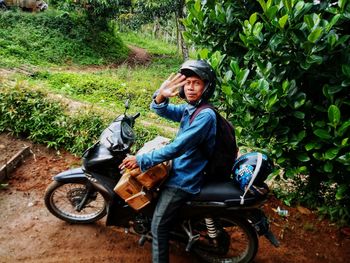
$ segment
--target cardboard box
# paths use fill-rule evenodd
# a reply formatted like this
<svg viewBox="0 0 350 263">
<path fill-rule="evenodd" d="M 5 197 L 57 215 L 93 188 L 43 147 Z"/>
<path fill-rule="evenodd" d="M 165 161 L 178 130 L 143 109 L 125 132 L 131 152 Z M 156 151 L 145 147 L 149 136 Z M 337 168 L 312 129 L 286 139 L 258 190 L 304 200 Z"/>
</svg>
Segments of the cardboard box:
<svg viewBox="0 0 350 263">
<path fill-rule="evenodd" d="M 151 202 L 152 196 L 150 193 L 149 194 L 145 188 L 134 178 L 129 174 L 131 173 L 125 173 L 121 178 L 116 186 L 115 185 L 114 191 L 122 198 L 127 202 L 129 206 L 136 210 L 140 210 Z"/>
<path fill-rule="evenodd" d="M 164 162 L 148 169 L 147 171 L 136 176 L 136 180 L 149 190 L 155 187 L 159 186 L 159 184 L 165 180 L 168 174 L 169 165 L 168 164 Z"/>
</svg>

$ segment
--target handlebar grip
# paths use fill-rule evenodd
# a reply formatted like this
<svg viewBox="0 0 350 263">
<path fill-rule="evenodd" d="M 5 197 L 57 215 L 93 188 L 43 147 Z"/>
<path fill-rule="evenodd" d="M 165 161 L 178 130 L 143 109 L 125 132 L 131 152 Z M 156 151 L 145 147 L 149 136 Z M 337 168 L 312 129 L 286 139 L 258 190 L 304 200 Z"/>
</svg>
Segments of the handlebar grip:
<svg viewBox="0 0 350 263">
<path fill-rule="evenodd" d="M 133 117 L 134 120 L 140 116 L 140 115 L 139 111 L 138 113 L 136 113 Z"/>
</svg>

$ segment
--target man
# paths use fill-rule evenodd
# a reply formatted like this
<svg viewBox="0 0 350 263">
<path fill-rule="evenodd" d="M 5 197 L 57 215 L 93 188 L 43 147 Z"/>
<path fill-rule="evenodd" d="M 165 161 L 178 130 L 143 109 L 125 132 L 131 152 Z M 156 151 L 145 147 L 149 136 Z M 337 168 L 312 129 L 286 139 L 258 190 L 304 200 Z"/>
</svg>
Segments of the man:
<svg viewBox="0 0 350 263">
<path fill-rule="evenodd" d="M 191 116 L 199 105 L 208 101 L 214 92 L 215 86 L 215 73 L 209 64 L 203 60 L 189 60 L 182 65 L 178 74 L 172 74 L 161 86 L 154 96 L 151 105 L 151 109 L 161 116 L 174 121 L 180 122 L 180 127 L 176 137 L 172 142 L 160 149 L 153 152 L 135 156 L 129 156 L 124 159 L 121 165 L 129 169 L 139 168 L 144 171 L 155 165 L 168 160 L 173 160 L 172 169 L 169 177 L 165 183 L 160 195 L 152 220 L 152 252 L 153 262 L 169 262 L 169 252 L 168 235 L 171 224 L 179 208 L 194 195 L 200 192 L 201 187 L 203 180 L 203 171 L 208 161 L 207 157 L 213 150 L 215 142 L 216 126 L 216 116 L 214 111 L 208 108 L 201 110 L 190 124 Z M 178 95 L 188 103 L 178 105 L 170 104 L 168 99 Z"/>
</svg>

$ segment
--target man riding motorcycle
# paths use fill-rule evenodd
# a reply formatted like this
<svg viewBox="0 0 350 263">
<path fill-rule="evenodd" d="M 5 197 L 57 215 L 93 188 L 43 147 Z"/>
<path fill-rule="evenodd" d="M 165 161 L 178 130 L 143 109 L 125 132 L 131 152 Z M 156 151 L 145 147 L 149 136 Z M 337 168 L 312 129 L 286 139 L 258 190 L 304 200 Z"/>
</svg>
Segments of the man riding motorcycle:
<svg viewBox="0 0 350 263">
<path fill-rule="evenodd" d="M 180 122 L 179 129 L 176 137 L 172 142 L 160 149 L 152 152 L 140 155 L 126 157 L 120 167 L 131 169 L 139 167 L 143 172 L 155 165 L 165 161 L 172 160 L 172 168 L 168 179 L 165 183 L 160 194 L 152 220 L 152 252 L 153 262 L 169 262 L 169 240 L 168 233 L 174 219 L 179 208 L 187 201 L 200 192 L 203 181 L 203 175 L 204 169 L 208 162 L 208 158 L 202 153 L 205 152 L 210 154 L 213 150 L 215 142 L 216 128 L 216 114 L 210 107 L 200 111 L 192 123 L 190 121 L 191 115 L 195 113 L 196 108 L 210 99 L 214 92 L 216 83 L 216 77 L 213 69 L 205 60 L 189 60 L 182 65 L 178 74 L 172 74 L 161 86 L 154 95 L 151 107 L 158 115 L 173 121 Z M 186 104 L 176 105 L 169 103 L 169 98 L 179 96 L 186 100 Z M 206 148 L 203 152 L 203 144 Z"/>
</svg>

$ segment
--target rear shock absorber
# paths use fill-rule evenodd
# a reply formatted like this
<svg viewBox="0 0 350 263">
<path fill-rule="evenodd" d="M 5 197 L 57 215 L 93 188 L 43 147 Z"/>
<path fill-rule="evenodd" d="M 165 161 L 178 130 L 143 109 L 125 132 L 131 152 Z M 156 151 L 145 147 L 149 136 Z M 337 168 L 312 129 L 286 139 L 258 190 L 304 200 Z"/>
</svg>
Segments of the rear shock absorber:
<svg viewBox="0 0 350 263">
<path fill-rule="evenodd" d="M 207 226 L 208 235 L 210 238 L 215 239 L 217 236 L 217 230 L 213 219 L 211 218 L 205 218 L 206 228 Z"/>
</svg>

